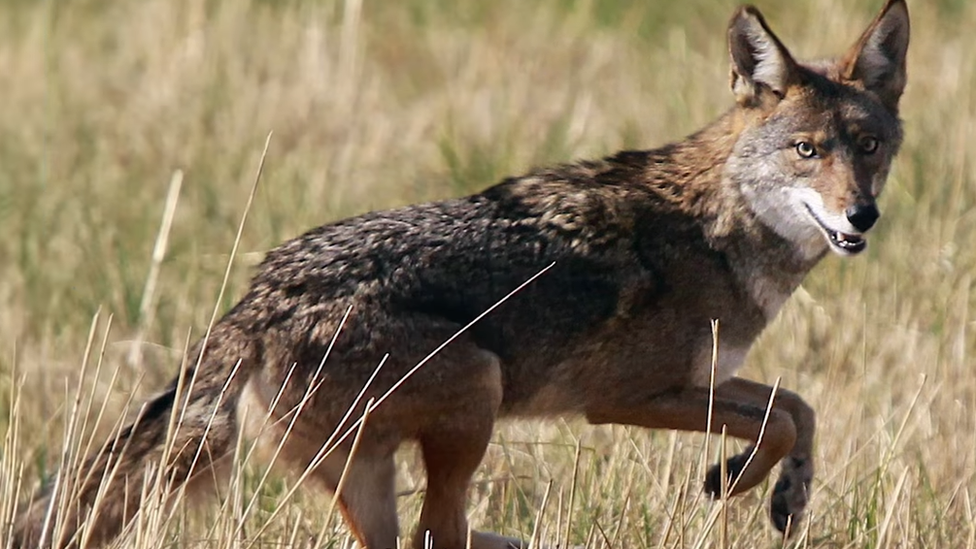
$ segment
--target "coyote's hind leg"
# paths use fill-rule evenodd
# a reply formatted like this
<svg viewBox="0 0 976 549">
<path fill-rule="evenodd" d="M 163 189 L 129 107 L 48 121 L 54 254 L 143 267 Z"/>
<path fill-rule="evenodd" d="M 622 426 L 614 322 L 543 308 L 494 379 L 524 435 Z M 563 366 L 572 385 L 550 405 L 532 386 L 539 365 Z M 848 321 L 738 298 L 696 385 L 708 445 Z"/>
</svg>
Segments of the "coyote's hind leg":
<svg viewBox="0 0 976 549">
<path fill-rule="evenodd" d="M 398 519 L 396 511 L 394 452 L 397 444 L 388 440 L 376 440 L 366 428 L 351 460 L 352 441 L 346 440 L 322 458 L 322 445 L 328 437 L 328 429 L 322 436 L 322 430 L 313 418 L 300 416 L 295 420 L 290 413 L 278 418 L 264 418 L 269 405 L 268 400 L 258 395 L 264 392 L 249 385 L 242 398 L 242 408 L 247 407 L 246 433 L 249 438 L 255 438 L 265 459 L 274 458 L 273 466 L 297 478 L 307 472 L 313 484 L 335 493 L 342 478 L 342 485 L 337 498 L 337 504 L 350 529 L 362 547 L 370 549 L 397 549 L 398 545 Z M 314 469 L 308 470 L 314 463 Z"/>
<path fill-rule="evenodd" d="M 396 510 L 395 487 L 395 465 L 392 454 L 384 456 L 366 456 L 357 452 L 345 467 L 345 456 L 329 456 L 333 463 L 319 470 L 319 475 L 331 490 L 335 490 L 344 467 L 346 475 L 338 497 L 339 504 L 343 515 L 357 539 L 363 547 L 371 549 L 395 549 L 399 547 L 397 540 L 399 534 Z"/>
<path fill-rule="evenodd" d="M 468 546 L 469 531 L 466 515 L 466 499 L 471 478 L 481 461 L 489 443 L 498 409 L 503 396 L 500 366 L 496 355 L 472 347 L 466 355 L 468 365 L 455 371 L 464 372 L 464 376 L 451 376 L 442 386 L 445 393 L 443 400 L 438 394 L 429 395 L 434 402 L 439 402 L 436 419 L 427 424 L 419 436 L 420 447 L 427 472 L 427 489 L 418 527 L 414 539 L 414 549 L 423 549 L 428 538 L 435 548 L 452 549 L 463 549 Z M 470 546 L 474 549 L 508 549 L 522 546 L 522 541 L 488 533 L 470 532 Z M 450 403 L 448 407 L 443 407 L 448 398 Z"/>
<path fill-rule="evenodd" d="M 312 471 L 310 478 L 318 482 L 334 495 L 338 489 L 337 501 L 338 506 L 347 524 L 362 548 L 373 549 L 397 549 L 399 533 L 395 489 L 395 464 L 392 451 L 385 449 L 379 451 L 364 441 L 356 449 L 355 454 L 349 459 L 349 445 L 345 444 L 334 450 Z M 285 451 L 279 457 L 292 472 L 301 473 L 310 461 L 306 456 Z"/>
</svg>

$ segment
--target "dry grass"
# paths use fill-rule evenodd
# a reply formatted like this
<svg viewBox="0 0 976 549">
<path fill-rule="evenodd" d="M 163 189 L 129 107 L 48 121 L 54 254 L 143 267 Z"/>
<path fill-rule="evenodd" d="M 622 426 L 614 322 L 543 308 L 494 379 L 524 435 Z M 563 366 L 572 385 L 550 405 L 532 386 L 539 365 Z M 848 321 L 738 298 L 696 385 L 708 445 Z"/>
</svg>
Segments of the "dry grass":
<svg viewBox="0 0 976 549">
<path fill-rule="evenodd" d="M 0 2 L 0 230 L 0 403 L 5 431 L 0 468 L 0 517 L 32 486 L 56 471 L 63 448 L 76 449 L 85 439 L 65 429 L 91 403 L 106 414 L 95 439 L 103 438 L 116 418 L 175 373 L 189 332 L 200 335 L 207 324 L 267 131 L 275 131 L 267 166 L 222 308 L 241 295 L 251 266 L 269 247 L 312 226 L 361 211 L 470 192 L 537 164 L 660 144 L 700 127 L 730 104 L 723 30 L 733 4 L 721 1 L 569 0 L 399 0 L 395 2 L 92 0 L 69 2 Z M 830 258 L 814 272 L 751 354 L 744 375 L 798 389 L 819 412 L 818 467 L 810 518 L 795 547 L 976 547 L 976 396 L 973 277 L 976 267 L 976 164 L 969 153 L 976 135 L 976 4 L 962 0 L 911 1 L 913 24 L 909 88 L 903 103 L 908 138 L 881 204 L 885 216 L 863 258 Z M 764 516 L 766 487 L 726 505 L 701 498 L 703 436 L 560 423 L 509 425 L 498 432 L 472 494 L 472 521 L 481 528 L 592 547 L 779 547 Z M 349 542 L 345 529 L 327 518 L 328 496 L 301 492 L 281 507 L 289 483 L 276 479 L 259 487 L 260 475 L 249 469 L 224 497 L 224 505 L 184 508 L 167 525 L 151 512 L 122 547 L 247 547 L 260 529 L 263 547 L 328 547 Z M 853 40 L 881 1 L 806 0 L 788 3 L 760 2 L 773 26 L 798 54 L 838 53 Z M 176 169 L 185 176 L 151 306 L 139 312 L 171 177 Z M 416 518 L 423 479 L 409 452 L 403 456 L 401 509 L 406 525 Z M 144 334 L 141 363 L 128 364 L 130 341 Z M 95 311 L 102 310 L 89 356 L 84 355 Z"/>
</svg>

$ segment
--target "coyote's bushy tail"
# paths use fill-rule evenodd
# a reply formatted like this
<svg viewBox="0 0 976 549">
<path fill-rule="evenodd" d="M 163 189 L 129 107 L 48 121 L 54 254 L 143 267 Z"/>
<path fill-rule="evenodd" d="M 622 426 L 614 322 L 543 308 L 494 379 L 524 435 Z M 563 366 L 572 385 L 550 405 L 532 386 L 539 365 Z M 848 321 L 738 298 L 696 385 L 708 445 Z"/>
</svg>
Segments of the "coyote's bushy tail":
<svg viewBox="0 0 976 549">
<path fill-rule="evenodd" d="M 253 344 L 234 327 L 220 323 L 214 327 L 201 360 L 202 343 L 198 343 L 190 357 L 194 359 L 181 384 L 175 379 L 168 389 L 143 406 L 136 420 L 123 428 L 97 451 L 86 457 L 80 469 L 63 473 L 39 492 L 17 518 L 13 533 L 15 549 L 97 547 L 115 538 L 136 515 L 150 494 L 167 496 L 190 481 L 202 476 L 228 459 L 235 446 L 237 434 L 236 408 L 238 397 L 256 361 Z"/>
</svg>

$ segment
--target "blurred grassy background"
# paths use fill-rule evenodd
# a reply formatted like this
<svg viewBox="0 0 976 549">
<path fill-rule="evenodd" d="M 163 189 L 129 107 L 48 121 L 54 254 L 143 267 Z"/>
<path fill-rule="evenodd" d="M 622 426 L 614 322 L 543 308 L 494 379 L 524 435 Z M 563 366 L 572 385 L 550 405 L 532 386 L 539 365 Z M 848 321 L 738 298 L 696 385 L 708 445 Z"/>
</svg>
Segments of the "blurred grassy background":
<svg viewBox="0 0 976 549">
<path fill-rule="evenodd" d="M 114 316 L 105 355 L 106 371 L 121 368 L 113 389 L 106 374 L 84 382 L 112 416 L 121 412 L 133 390 L 141 399 L 175 373 L 189 329 L 200 335 L 209 318 L 265 137 L 274 130 L 268 161 L 223 308 L 240 298 L 252 267 L 270 247 L 313 226 L 363 211 L 470 193 L 535 165 L 599 156 L 627 147 L 651 147 L 680 138 L 713 119 L 731 104 L 724 36 L 734 2 L 719 0 L 507 0 L 289 1 L 85 0 L 70 2 L 5 0 L 0 5 L 0 396 L 5 425 L 18 424 L 23 436 L 3 447 L 4 471 L 24 465 L 26 486 L 45 474 L 61 448 L 65 388 L 74 386 L 95 310 Z M 908 90 L 902 102 L 907 139 L 881 203 L 884 216 L 865 255 L 848 261 L 830 256 L 810 277 L 751 355 L 745 375 L 797 389 L 821 412 L 817 479 L 809 532 L 796 543 L 816 547 L 973 547 L 976 536 L 976 396 L 973 276 L 976 271 L 976 165 L 970 152 L 976 136 L 976 4 L 965 0 L 910 1 L 913 27 Z M 753 546 L 778 543 L 765 524 L 761 492 L 730 504 L 729 537 L 710 531 L 706 523 L 717 507 L 698 498 L 702 437 L 560 423 L 507 426 L 493 445 L 472 503 L 476 525 L 528 536 L 549 485 L 550 503 L 539 524 L 555 545 L 568 529 L 574 543 L 638 546 Z M 758 2 L 776 32 L 798 57 L 840 54 L 851 44 L 880 7 L 881 0 Z M 152 310 L 142 318 L 140 305 L 171 174 L 179 168 L 186 174 Z M 320 524 L 314 495 L 293 507 L 280 532 L 304 521 Z M 141 324 L 148 324 L 141 365 L 127 365 L 125 355 Z M 406 486 L 423 485 L 408 456 L 402 468 Z M 416 514 L 418 497 L 403 498 L 405 521 Z M 574 485 L 576 442 L 583 448 Z M 345 538 L 342 529 L 313 543 Z"/>
</svg>

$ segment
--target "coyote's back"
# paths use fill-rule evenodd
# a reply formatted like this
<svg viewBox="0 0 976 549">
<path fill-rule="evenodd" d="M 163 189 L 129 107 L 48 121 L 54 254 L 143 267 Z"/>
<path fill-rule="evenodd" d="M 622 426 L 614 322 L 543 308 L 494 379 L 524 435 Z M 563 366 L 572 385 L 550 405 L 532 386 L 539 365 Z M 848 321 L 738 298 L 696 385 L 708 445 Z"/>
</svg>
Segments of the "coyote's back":
<svg viewBox="0 0 976 549">
<path fill-rule="evenodd" d="M 375 549 L 397 548 L 399 532 L 394 489 L 394 451 L 405 441 L 418 441 L 429 479 L 414 546 L 497 548 L 521 545 L 520 540 L 468 531 L 465 509 L 466 490 L 499 418 L 580 415 L 592 422 L 727 433 L 754 443 L 748 451 L 709 471 L 704 485 L 709 494 L 740 493 L 760 483 L 777 463 L 783 464 L 769 507 L 776 528 L 789 533 L 803 514 L 813 470 L 814 412 L 798 395 L 734 376 L 753 342 L 807 273 L 829 250 L 846 257 L 861 252 L 879 213 L 876 202 L 902 138 L 897 105 L 905 85 L 909 21 L 904 0 L 890 0 L 854 46 L 838 60 L 796 62 L 754 7 L 736 11 L 728 29 L 735 106 L 707 127 L 681 141 L 655 150 L 622 152 L 604 159 L 547 169 L 508 179 L 473 196 L 373 213 L 320 227 L 269 252 L 245 296 L 194 349 L 186 372 L 142 410 L 138 419 L 89 457 L 81 474 L 45 487 L 22 512 L 14 527 L 15 547 L 99 545 L 115 537 L 141 510 L 147 486 L 162 485 L 166 491 L 212 485 L 234 450 L 240 432 L 277 451 L 277 462 L 296 472 L 306 471 L 328 490 L 340 488 L 339 501 L 350 528 L 364 546 Z M 365 416 L 355 449 L 348 436 Z M 720 336 L 715 347 L 713 321 L 719 321 Z"/>
</svg>

